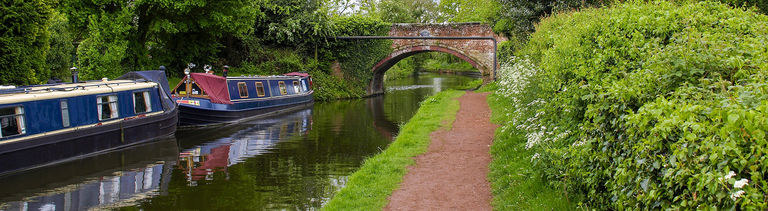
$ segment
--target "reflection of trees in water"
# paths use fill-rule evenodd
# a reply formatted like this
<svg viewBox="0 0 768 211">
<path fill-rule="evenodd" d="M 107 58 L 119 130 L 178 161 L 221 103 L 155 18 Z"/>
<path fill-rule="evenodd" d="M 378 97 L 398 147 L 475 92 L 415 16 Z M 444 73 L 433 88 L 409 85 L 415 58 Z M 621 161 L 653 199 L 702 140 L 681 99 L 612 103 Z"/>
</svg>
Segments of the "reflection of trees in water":
<svg viewBox="0 0 768 211">
<path fill-rule="evenodd" d="M 368 101 L 367 99 L 367 104 L 373 116 L 374 122 L 374 126 L 379 133 L 383 135 L 386 139 L 393 140 L 394 138 L 394 134 L 399 130 L 399 126 L 395 123 L 389 120 L 386 115 L 385 112 L 384 100 L 384 96 L 378 96 L 370 98 Z"/>
</svg>

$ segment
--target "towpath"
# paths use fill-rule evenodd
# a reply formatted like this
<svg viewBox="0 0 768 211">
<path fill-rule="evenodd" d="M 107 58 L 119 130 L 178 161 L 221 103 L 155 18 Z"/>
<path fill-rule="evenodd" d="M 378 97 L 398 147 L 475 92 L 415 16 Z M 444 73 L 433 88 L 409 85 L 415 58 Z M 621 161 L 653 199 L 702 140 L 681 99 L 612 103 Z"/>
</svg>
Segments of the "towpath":
<svg viewBox="0 0 768 211">
<path fill-rule="evenodd" d="M 498 126 L 490 122 L 490 110 L 486 101 L 487 93 L 480 93 L 468 92 L 463 96 L 459 98 L 460 107 L 451 131 L 441 130 L 436 131 L 431 134 L 431 142 L 427 152 L 415 158 L 416 163 L 408 168 L 408 172 L 404 177 L 400 188 L 391 195 L 385 210 L 491 210 L 492 208 L 490 204 L 492 197 L 489 183 L 487 177 L 489 171 L 488 166 L 491 161 L 489 150 L 495 130 Z"/>
</svg>

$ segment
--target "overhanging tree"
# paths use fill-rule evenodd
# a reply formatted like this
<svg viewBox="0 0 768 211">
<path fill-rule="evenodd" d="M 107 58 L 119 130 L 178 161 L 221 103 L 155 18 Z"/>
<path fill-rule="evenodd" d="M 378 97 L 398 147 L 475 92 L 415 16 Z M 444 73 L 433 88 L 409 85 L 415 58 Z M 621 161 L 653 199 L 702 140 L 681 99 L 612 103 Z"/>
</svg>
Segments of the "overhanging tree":
<svg viewBox="0 0 768 211">
<path fill-rule="evenodd" d="M 0 27 L 0 68 L 2 68 L 2 74 L 0 74 L 0 84 L 12 84 L 19 85 L 36 84 L 45 79 L 50 75 L 50 71 L 46 67 L 45 60 L 49 42 L 47 26 L 49 17 L 51 10 L 48 2 L 43 0 L 31 0 L 27 1 L 9 0 L 2 0 L 0 4 L 0 19 L 3 23 Z"/>
</svg>

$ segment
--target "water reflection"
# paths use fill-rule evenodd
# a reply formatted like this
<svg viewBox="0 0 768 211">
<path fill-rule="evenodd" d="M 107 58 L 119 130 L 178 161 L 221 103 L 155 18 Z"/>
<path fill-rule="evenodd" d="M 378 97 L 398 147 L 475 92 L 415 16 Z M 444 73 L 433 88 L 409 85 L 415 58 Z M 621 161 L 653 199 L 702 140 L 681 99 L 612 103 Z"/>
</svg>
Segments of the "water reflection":
<svg viewBox="0 0 768 211">
<path fill-rule="evenodd" d="M 170 180 L 170 170 L 176 161 L 175 157 L 178 152 L 174 138 L 144 145 L 57 165 L 5 176 L 0 179 L 0 209 L 5 210 L 81 210 L 95 208 L 113 208 L 123 206 L 159 194 L 164 194 Z"/>
<path fill-rule="evenodd" d="M 201 180 L 212 180 L 213 173 L 217 171 L 227 172 L 227 167 L 243 162 L 248 158 L 267 153 L 281 140 L 285 140 L 298 135 L 306 135 L 311 128 L 311 109 L 306 109 L 295 113 L 273 118 L 257 120 L 239 125 L 240 130 L 228 137 L 221 138 L 193 147 L 183 150 L 179 155 L 179 163 L 178 167 L 186 176 L 187 181 L 193 186 L 197 184 L 196 181 Z M 193 133 L 200 132 L 200 130 L 182 131 L 179 133 Z M 219 128 L 210 128 L 204 130 L 216 130 Z"/>
</svg>

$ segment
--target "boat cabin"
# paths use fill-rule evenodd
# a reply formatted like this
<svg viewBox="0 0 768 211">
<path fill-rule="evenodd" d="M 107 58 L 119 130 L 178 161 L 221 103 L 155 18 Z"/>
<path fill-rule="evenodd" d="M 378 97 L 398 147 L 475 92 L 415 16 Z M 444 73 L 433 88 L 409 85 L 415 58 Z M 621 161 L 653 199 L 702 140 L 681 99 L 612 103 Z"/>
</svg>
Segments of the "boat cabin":
<svg viewBox="0 0 768 211">
<path fill-rule="evenodd" d="M 0 90 L 0 144 L 7 141 L 27 136 L 33 136 L 63 130 L 74 130 L 79 127 L 100 125 L 118 120 L 147 115 L 158 112 L 163 112 L 163 107 L 159 96 L 157 83 L 148 81 L 121 80 L 105 81 L 80 83 L 33 86 Z"/>
<path fill-rule="evenodd" d="M 271 76 L 241 77 L 224 77 L 203 73 L 192 73 L 181 80 L 181 81 L 172 91 L 173 98 L 196 98 L 209 99 L 212 103 L 225 104 L 232 104 L 236 102 L 261 99 L 268 99 L 293 96 L 308 93 L 311 88 L 311 79 L 306 75 L 305 77 L 297 76 Z"/>
</svg>

